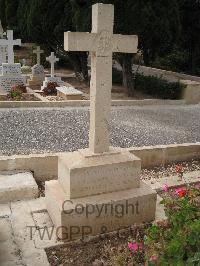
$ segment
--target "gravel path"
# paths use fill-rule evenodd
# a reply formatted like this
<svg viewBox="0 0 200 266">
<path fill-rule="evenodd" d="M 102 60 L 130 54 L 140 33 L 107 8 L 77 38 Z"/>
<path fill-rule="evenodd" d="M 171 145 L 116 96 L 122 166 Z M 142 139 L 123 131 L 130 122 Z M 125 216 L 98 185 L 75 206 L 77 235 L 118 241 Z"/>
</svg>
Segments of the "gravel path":
<svg viewBox="0 0 200 266">
<path fill-rule="evenodd" d="M 40 108 L 36 109 L 0 109 L 0 155 L 22 154 L 50 152 L 69 151 L 87 147 L 88 143 L 89 112 L 87 108 L 63 108 L 47 109 Z M 177 143 L 200 142 L 200 105 L 192 106 L 156 106 L 134 107 L 116 107 L 112 109 L 111 136 L 111 142 L 113 146 L 127 147 Z"/>
</svg>

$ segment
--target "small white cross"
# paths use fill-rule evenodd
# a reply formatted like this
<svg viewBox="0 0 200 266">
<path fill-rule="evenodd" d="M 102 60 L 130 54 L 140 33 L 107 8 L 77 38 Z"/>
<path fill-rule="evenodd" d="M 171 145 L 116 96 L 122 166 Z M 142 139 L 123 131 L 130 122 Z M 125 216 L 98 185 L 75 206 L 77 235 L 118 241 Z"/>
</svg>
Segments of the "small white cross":
<svg viewBox="0 0 200 266">
<path fill-rule="evenodd" d="M 47 57 L 46 60 L 50 62 L 51 66 L 51 77 L 54 77 L 55 73 L 54 74 L 55 67 L 55 63 L 59 61 L 59 58 L 56 58 L 55 54 L 54 56 L 54 52 L 51 52 L 51 56 Z"/>
<path fill-rule="evenodd" d="M 10 64 L 14 64 L 14 53 L 13 48 L 16 44 L 17 45 L 21 46 L 21 40 L 19 39 L 13 40 L 13 32 L 12 30 L 8 30 L 7 33 L 7 39 L 0 39 L 0 45 L 2 45 L 7 46 L 8 54 L 8 63 Z"/>
<path fill-rule="evenodd" d="M 40 50 L 40 45 L 39 47 L 38 45 L 36 50 L 33 50 L 33 54 L 34 52 L 37 56 L 37 63 L 39 66 L 41 62 L 40 59 L 40 55 L 45 52 L 42 50 Z"/>
</svg>

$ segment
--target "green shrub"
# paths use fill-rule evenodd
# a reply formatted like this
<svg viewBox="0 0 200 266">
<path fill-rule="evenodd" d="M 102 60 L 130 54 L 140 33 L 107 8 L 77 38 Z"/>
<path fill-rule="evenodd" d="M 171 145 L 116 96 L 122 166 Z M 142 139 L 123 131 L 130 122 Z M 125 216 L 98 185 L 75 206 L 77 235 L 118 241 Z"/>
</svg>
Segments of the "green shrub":
<svg viewBox="0 0 200 266">
<path fill-rule="evenodd" d="M 185 86 L 179 82 L 170 82 L 166 80 L 161 77 L 149 76 L 145 76 L 142 74 L 137 73 L 135 77 L 135 81 L 134 82 L 136 91 L 139 91 L 149 95 L 155 98 L 166 99 L 172 99 L 176 100 L 181 98 L 182 93 Z M 113 83 L 116 84 L 122 84 L 122 72 L 113 68 Z"/>
<path fill-rule="evenodd" d="M 186 188 L 176 189 L 175 195 L 173 192 L 167 193 L 162 202 L 165 207 L 165 212 L 168 219 L 166 223 L 161 223 L 153 226 L 147 231 L 146 246 L 146 250 L 147 260 L 153 256 L 157 258 L 156 263 L 151 265 L 194 265 L 200 265 L 200 196 L 200 192 L 199 188 L 191 187 Z"/>
<path fill-rule="evenodd" d="M 22 96 L 22 94 L 27 92 L 26 85 L 25 87 L 22 83 L 21 85 L 14 85 L 11 89 L 10 93 L 9 94 L 12 99 L 17 100 L 21 100 Z"/>
<path fill-rule="evenodd" d="M 189 55 L 184 51 L 173 50 L 171 53 L 166 55 L 162 57 L 157 57 L 155 61 L 150 65 L 153 67 L 171 71 L 180 72 L 187 72 L 188 68 Z"/>
<path fill-rule="evenodd" d="M 142 230 L 138 230 L 135 234 L 137 236 L 133 239 L 127 239 L 127 246 L 119 252 L 113 256 L 114 265 L 120 266 L 129 265 L 144 265 L 148 266 L 152 265 L 175 266 L 182 266 L 186 265 L 191 266 L 200 266 L 200 186 L 189 186 L 169 191 L 167 184 L 163 188 L 164 191 L 162 204 L 164 204 L 167 220 L 154 223 L 145 230 L 143 238 L 139 233 Z"/>
<path fill-rule="evenodd" d="M 182 92 L 185 86 L 182 84 L 178 82 L 169 82 L 166 80 L 153 76 L 145 76 L 141 74 L 137 74 L 136 76 L 135 83 L 135 89 L 143 92 L 154 97 L 164 99 L 180 99 L 181 97 Z"/>
</svg>

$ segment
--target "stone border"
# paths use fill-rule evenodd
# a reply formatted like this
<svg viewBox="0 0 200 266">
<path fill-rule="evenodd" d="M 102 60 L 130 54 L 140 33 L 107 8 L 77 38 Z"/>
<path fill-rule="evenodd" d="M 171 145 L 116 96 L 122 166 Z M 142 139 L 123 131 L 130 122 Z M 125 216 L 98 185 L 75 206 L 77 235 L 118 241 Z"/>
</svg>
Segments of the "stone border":
<svg viewBox="0 0 200 266">
<path fill-rule="evenodd" d="M 37 101 L 0 101 L 0 108 L 39 108 L 43 107 L 45 108 L 49 107 L 54 108 L 61 108 L 70 106 L 73 107 L 78 107 L 89 106 L 90 102 L 89 100 L 70 100 L 66 101 Z M 111 102 L 112 106 L 137 106 L 156 105 L 181 105 L 185 104 L 185 100 L 168 100 L 150 99 L 146 99 L 144 100 L 112 100 Z"/>
<path fill-rule="evenodd" d="M 188 161 L 196 158 L 200 158 L 200 142 L 196 143 L 176 144 L 155 146 L 137 147 L 133 147 L 124 150 L 128 150 L 135 155 L 141 158 L 142 164 L 142 168 L 149 168 L 160 165 L 165 165 L 177 161 Z M 44 154 L 17 155 L 13 156 L 0 156 L 0 171 L 26 170 L 34 172 L 34 177 L 36 180 L 47 181 L 45 180 L 57 179 L 58 165 L 58 156 L 64 153 L 48 153 Z"/>
</svg>

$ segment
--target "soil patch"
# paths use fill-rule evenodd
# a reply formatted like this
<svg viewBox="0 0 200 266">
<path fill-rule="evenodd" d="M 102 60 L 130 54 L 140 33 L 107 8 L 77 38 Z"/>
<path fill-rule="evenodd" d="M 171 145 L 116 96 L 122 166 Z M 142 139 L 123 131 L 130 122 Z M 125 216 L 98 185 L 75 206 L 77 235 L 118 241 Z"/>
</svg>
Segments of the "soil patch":
<svg viewBox="0 0 200 266">
<path fill-rule="evenodd" d="M 40 101 L 39 99 L 32 94 L 29 94 L 26 93 L 22 94 L 23 95 L 19 98 L 15 97 L 17 98 L 12 98 L 8 95 L 0 95 L 0 101 Z"/>
</svg>

